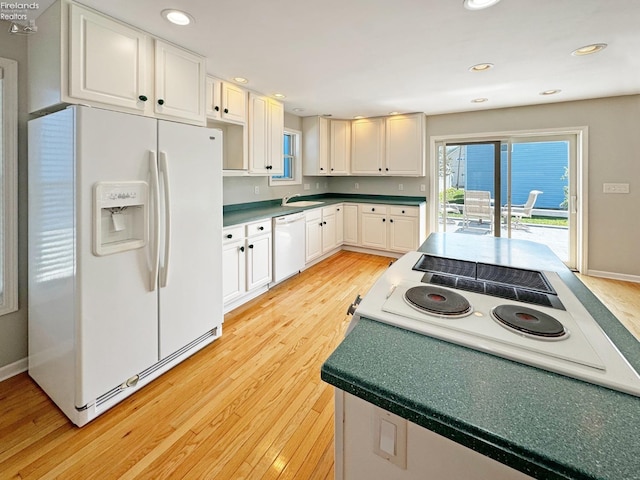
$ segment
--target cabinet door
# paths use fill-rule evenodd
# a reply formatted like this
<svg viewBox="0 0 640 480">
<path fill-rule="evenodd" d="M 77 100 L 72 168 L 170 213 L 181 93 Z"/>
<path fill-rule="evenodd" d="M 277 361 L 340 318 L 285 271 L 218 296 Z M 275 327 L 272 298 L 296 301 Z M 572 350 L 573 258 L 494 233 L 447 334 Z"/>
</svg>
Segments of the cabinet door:
<svg viewBox="0 0 640 480">
<path fill-rule="evenodd" d="M 384 118 L 373 118 L 369 119 L 364 119 L 354 120 L 352 124 L 352 146 L 351 169 L 351 174 L 362 174 L 366 175 L 383 173 L 384 157 Z"/>
<path fill-rule="evenodd" d="M 363 212 L 361 215 L 361 245 L 364 247 L 368 247 L 380 249 L 387 249 L 387 229 L 386 216 L 373 213 Z"/>
<path fill-rule="evenodd" d="M 320 218 L 306 221 L 306 251 L 305 259 L 307 263 L 322 255 L 322 222 Z"/>
<path fill-rule="evenodd" d="M 145 98 L 153 102 L 153 94 L 148 90 L 146 60 L 146 45 L 147 37 L 141 32 L 71 3 L 70 8 L 70 24 L 69 77 L 68 81 L 69 95 L 77 99 L 98 102 L 113 106 L 140 111 L 145 109 Z"/>
<path fill-rule="evenodd" d="M 344 243 L 351 245 L 358 245 L 358 205 L 344 205 Z"/>
<path fill-rule="evenodd" d="M 275 100 L 269 99 L 268 108 L 268 163 L 270 175 L 282 175 L 284 171 L 283 144 L 284 128 L 284 109 L 283 104 Z"/>
<path fill-rule="evenodd" d="M 322 224 L 322 254 L 326 253 L 336 248 L 337 244 L 336 239 L 336 215 L 337 214 L 333 213 L 328 215 L 323 215 Z"/>
<path fill-rule="evenodd" d="M 223 303 L 225 304 L 243 295 L 246 291 L 245 287 L 246 283 L 245 276 L 245 262 L 246 252 L 244 238 L 239 240 L 223 244 L 222 262 L 223 266 L 222 278 L 224 279 L 222 283 L 223 287 Z"/>
<path fill-rule="evenodd" d="M 393 251 L 402 252 L 406 252 L 418 249 L 418 240 L 419 236 L 418 229 L 418 217 L 411 217 L 393 216 L 389 218 L 389 249 Z"/>
<path fill-rule="evenodd" d="M 213 77 L 207 76 L 206 79 L 206 105 L 205 109 L 207 118 L 214 120 L 220 120 L 221 104 L 221 81 Z"/>
<path fill-rule="evenodd" d="M 246 122 L 247 110 L 247 91 L 233 84 L 225 82 L 221 82 L 221 118 L 225 120 L 243 124 Z"/>
<path fill-rule="evenodd" d="M 202 125 L 206 124 L 205 105 L 205 89 L 206 79 L 204 58 L 164 42 L 155 40 L 155 104 L 154 109 L 156 116 L 164 118 L 185 120 Z"/>
<path fill-rule="evenodd" d="M 255 236 L 246 240 L 247 246 L 247 291 L 266 285 L 272 280 L 272 260 L 271 233 L 263 235 Z"/>
<path fill-rule="evenodd" d="M 415 114 L 413 115 L 400 115 L 386 118 L 386 163 L 388 170 L 388 174 L 392 175 L 419 176 L 424 174 L 425 155 L 424 154 L 424 114 Z"/>
<path fill-rule="evenodd" d="M 329 119 L 322 117 L 312 117 L 303 117 L 302 122 L 303 141 L 302 146 L 303 175 L 317 176 L 318 175 L 326 175 L 329 170 Z"/>
<path fill-rule="evenodd" d="M 331 154 L 330 163 L 330 174 L 349 174 L 351 146 L 351 128 L 350 121 L 344 120 L 330 120 L 331 131 L 330 150 Z"/>
<path fill-rule="evenodd" d="M 269 172 L 267 159 L 268 149 L 268 98 L 250 93 L 249 98 L 249 169 L 251 173 L 259 173 L 266 174 Z"/>
<path fill-rule="evenodd" d="M 344 242 L 344 205 L 340 204 L 336 206 L 336 218 L 335 222 L 336 226 L 336 246 L 341 246 Z"/>
</svg>

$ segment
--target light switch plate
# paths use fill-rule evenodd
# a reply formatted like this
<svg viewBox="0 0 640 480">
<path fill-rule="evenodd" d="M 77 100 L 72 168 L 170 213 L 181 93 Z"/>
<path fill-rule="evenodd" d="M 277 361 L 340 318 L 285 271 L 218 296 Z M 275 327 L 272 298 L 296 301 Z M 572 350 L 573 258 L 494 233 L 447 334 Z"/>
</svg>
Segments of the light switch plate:
<svg viewBox="0 0 640 480">
<path fill-rule="evenodd" d="M 603 193 L 625 194 L 629 194 L 629 183 L 603 183 Z"/>
<path fill-rule="evenodd" d="M 383 409 L 375 407 L 373 413 L 373 428 L 374 436 L 373 452 L 377 455 L 392 463 L 402 469 L 406 469 L 407 461 L 407 421 L 400 417 L 390 413 Z"/>
</svg>

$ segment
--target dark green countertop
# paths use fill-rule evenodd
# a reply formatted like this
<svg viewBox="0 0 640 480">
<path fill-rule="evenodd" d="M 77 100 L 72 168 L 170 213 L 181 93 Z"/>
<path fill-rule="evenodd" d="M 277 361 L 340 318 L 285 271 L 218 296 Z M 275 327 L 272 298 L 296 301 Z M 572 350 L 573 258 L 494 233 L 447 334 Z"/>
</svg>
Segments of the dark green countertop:
<svg viewBox="0 0 640 480">
<path fill-rule="evenodd" d="M 377 203 L 391 205 L 417 206 L 427 201 L 425 197 L 390 196 L 380 195 L 333 194 L 320 194 L 293 198 L 286 207 L 281 207 L 281 199 L 241 204 L 227 205 L 223 206 L 223 223 L 224 227 L 295 213 L 315 208 L 319 208 L 333 204 L 346 202 L 355 203 Z M 305 207 L 295 207 L 295 201 L 308 200 L 323 201 L 321 205 Z"/>
<path fill-rule="evenodd" d="M 640 479 L 640 398 L 549 372 L 367 319 L 362 318 L 322 367 L 322 379 L 343 390 L 536 478 L 545 479 Z M 640 368 L 640 344 L 546 246 L 522 240 L 469 237 L 461 234 L 432 234 L 420 248 L 422 252 L 470 260 L 557 271 L 635 368 Z"/>
</svg>

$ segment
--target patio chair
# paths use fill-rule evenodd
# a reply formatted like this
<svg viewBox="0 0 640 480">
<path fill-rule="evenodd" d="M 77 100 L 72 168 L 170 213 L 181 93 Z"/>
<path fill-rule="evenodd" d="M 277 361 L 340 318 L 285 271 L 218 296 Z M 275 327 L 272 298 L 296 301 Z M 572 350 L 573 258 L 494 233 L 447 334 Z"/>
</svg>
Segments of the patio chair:
<svg viewBox="0 0 640 480">
<path fill-rule="evenodd" d="M 491 193 L 487 191 L 465 190 L 464 195 L 463 228 L 468 228 L 471 220 L 473 219 L 477 219 L 479 223 L 486 219 L 490 227 L 490 231 L 493 231 L 493 215 L 494 209 L 491 203 Z"/>
<path fill-rule="evenodd" d="M 519 205 L 511 205 L 511 211 L 510 215 L 515 219 L 514 225 L 513 223 L 514 228 L 519 228 L 523 225 L 521 220 L 524 218 L 531 218 L 532 214 L 532 211 L 538 196 L 544 192 L 537 190 L 532 190 L 529 194 L 528 198 L 525 204 Z M 510 214 L 506 206 L 501 208 L 501 215 L 505 217 Z"/>
</svg>

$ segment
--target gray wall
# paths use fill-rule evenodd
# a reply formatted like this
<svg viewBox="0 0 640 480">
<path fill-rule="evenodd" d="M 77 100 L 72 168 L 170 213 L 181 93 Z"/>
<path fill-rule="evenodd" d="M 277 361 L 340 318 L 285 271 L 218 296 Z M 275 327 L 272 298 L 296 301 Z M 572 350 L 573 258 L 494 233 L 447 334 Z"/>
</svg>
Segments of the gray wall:
<svg viewBox="0 0 640 480">
<path fill-rule="evenodd" d="M 640 276 L 640 256 L 637 251 L 640 240 L 640 217 L 638 210 L 640 203 L 640 95 L 634 95 L 582 101 L 443 115 L 427 117 L 427 136 L 472 134 L 476 133 L 588 126 L 588 270 L 593 271 Z M 630 194 L 602 194 L 604 182 L 630 183 Z"/>
<path fill-rule="evenodd" d="M 19 106 L 18 155 L 18 184 L 19 226 L 18 237 L 19 307 L 18 311 L 0 317 L 0 368 L 26 358 L 28 350 L 27 345 L 27 199 L 27 134 L 26 130 L 27 114 L 27 37 L 20 35 L 11 35 L 7 32 L 11 24 L 6 21 L 0 21 L 0 57 L 16 60 L 18 64 L 18 98 Z"/>
</svg>

